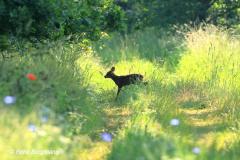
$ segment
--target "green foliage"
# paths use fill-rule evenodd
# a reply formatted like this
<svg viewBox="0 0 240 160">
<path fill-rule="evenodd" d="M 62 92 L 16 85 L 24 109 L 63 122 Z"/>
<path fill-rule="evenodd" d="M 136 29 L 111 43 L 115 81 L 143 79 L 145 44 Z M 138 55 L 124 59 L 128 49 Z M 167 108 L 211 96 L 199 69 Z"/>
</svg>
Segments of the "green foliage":
<svg viewBox="0 0 240 160">
<path fill-rule="evenodd" d="M 19 1 L 15 0 L 1 0 L 0 2 L 1 6 L 0 11 L 0 21 L 1 25 L 0 30 L 1 33 L 7 33 L 12 34 L 16 36 L 27 37 L 27 38 L 31 37 L 38 38 L 45 37 L 53 39 L 64 35 L 68 35 L 78 33 L 85 33 L 88 38 L 96 39 L 99 35 L 100 31 L 107 30 L 116 30 L 120 28 L 121 24 L 122 15 L 120 8 L 111 1 L 107 0 L 97 1 L 90 1 L 80 0 L 75 1 L 71 0 L 67 1 L 63 0 L 30 0 L 32 1 L 22 0 Z"/>
<path fill-rule="evenodd" d="M 129 0 L 123 1 L 119 0 L 118 3 L 123 9 L 125 12 L 127 19 L 128 31 L 132 31 L 136 29 L 143 28 L 147 26 L 159 26 L 163 27 L 175 24 L 181 24 L 199 21 L 204 21 L 207 16 L 207 11 L 210 5 L 210 1 L 186 0 L 182 1 L 174 0 L 157 0 L 127 1 Z"/>
<path fill-rule="evenodd" d="M 0 51 L 6 50 L 9 46 L 8 37 L 5 35 L 0 35 Z"/>
<path fill-rule="evenodd" d="M 164 30 L 148 29 L 122 37 L 117 34 L 110 38 L 104 32 L 100 35 L 108 39 L 102 39 L 92 47 L 90 41 L 85 38 L 83 42 L 75 44 L 63 40 L 52 43 L 47 40 L 42 44 L 34 44 L 23 42 L 25 56 L 18 56 L 11 59 L 6 59 L 0 63 L 0 99 L 7 95 L 12 95 L 17 97 L 16 103 L 12 105 L 0 104 L 1 115 L 0 120 L 0 159 L 92 159 L 96 160 L 107 159 L 147 159 L 151 160 L 168 159 L 204 160 L 208 159 L 219 160 L 234 160 L 239 158 L 239 107 L 240 102 L 239 95 L 239 41 L 238 36 L 233 36 L 231 30 L 220 29 L 212 26 L 193 29 L 184 33 L 185 39 L 177 34 L 171 34 Z M 105 79 L 104 75 L 114 64 L 117 75 L 124 75 L 132 73 L 142 73 L 148 85 L 141 85 L 129 86 L 123 89 L 117 101 L 114 100 L 116 95 L 116 85 L 110 79 Z M 14 149 L 62 149 L 64 153 L 58 156 L 52 155 L 13 155 L 6 151 Z M 47 107 L 49 111 L 49 122 L 42 123 L 39 117 Z M 103 142 L 100 134 L 104 132 L 109 132 L 113 138 L 112 142 Z M 29 81 L 26 77 L 26 73 L 34 73 L 37 77 L 37 81 Z M 28 123 L 33 123 L 38 127 L 36 132 L 29 131 Z M 170 64 L 175 70 L 169 70 L 169 66 L 165 62 L 169 59 L 177 60 Z M 179 125 L 174 126 L 169 123 L 173 118 L 179 120 Z M 201 151 L 194 154 L 193 150 L 196 146 Z M 13 50 L 9 51 L 11 55 L 19 54 Z M 164 59 L 163 63 L 156 58 Z M 124 52 L 123 56 L 118 54 Z"/>
<path fill-rule="evenodd" d="M 175 63 L 176 72 L 168 72 L 167 68 L 156 61 L 156 57 L 161 57 L 161 52 L 151 60 L 151 53 L 138 50 L 140 48 L 150 48 L 152 40 L 154 36 L 147 30 L 130 35 L 123 38 L 119 36 L 115 36 L 111 39 L 103 40 L 104 43 L 98 42 L 97 48 L 97 53 L 102 59 L 104 64 L 110 62 L 108 68 L 115 64 L 116 70 L 116 74 L 121 75 L 132 73 L 146 73 L 145 77 L 149 82 L 150 86 L 146 88 L 142 88 L 134 86 L 124 89 L 119 98 L 117 104 L 122 107 L 129 106 L 133 111 L 124 128 L 119 130 L 118 136 L 113 142 L 112 152 L 109 154 L 108 159 L 172 159 L 176 158 L 187 159 L 238 159 L 239 154 L 236 149 L 239 143 L 239 124 L 238 120 L 239 114 L 238 106 L 239 102 L 239 57 L 239 39 L 229 30 L 220 29 L 210 25 L 187 31 L 185 39 L 186 48 L 179 58 L 179 64 Z M 181 125 L 174 128 L 169 127 L 169 120 L 174 117 L 179 117 Z M 191 150 L 198 144 L 202 152 L 198 155 L 194 155 Z M 168 148 L 178 148 L 172 154 L 168 153 Z M 181 137 L 182 142 L 175 141 L 173 137 Z M 199 142 L 200 136 L 204 136 L 203 143 Z M 161 134 L 162 132 L 167 134 L 166 138 Z M 211 143 L 206 145 L 206 138 Z M 223 146 L 226 142 L 232 145 Z M 176 43 L 177 48 L 182 45 Z M 175 38 L 168 40 L 174 42 Z M 154 35 L 159 35 L 156 30 Z M 170 137 L 171 142 L 167 141 Z M 169 47 L 163 47 L 164 50 Z M 125 52 L 122 56 L 121 52 Z M 170 57 L 174 56 L 170 53 Z"/>
<path fill-rule="evenodd" d="M 210 16 L 211 21 L 216 22 L 214 23 L 218 24 L 230 27 L 230 26 L 234 26 L 239 28 L 240 14 L 240 2 L 237 0 L 215 0 L 213 4 L 209 10 Z"/>
<path fill-rule="evenodd" d="M 173 69 L 179 58 L 179 53 L 183 51 L 184 47 L 183 42 L 183 37 L 180 33 L 174 32 L 174 33 L 166 29 L 160 29 L 148 28 L 143 30 L 132 33 L 124 36 L 117 33 L 113 34 L 108 37 L 104 37 L 95 43 L 94 44 L 94 49 L 96 50 L 96 54 L 101 57 L 104 63 L 113 62 L 117 62 L 121 60 L 133 60 L 137 58 L 145 59 L 157 62 L 159 65 L 166 66 L 169 70 Z"/>
<path fill-rule="evenodd" d="M 134 129 L 130 130 L 126 133 L 124 138 L 120 139 L 119 139 L 114 143 L 112 151 L 108 158 L 110 160 L 122 160 L 120 159 L 131 160 L 133 159 L 140 160 L 146 159 L 151 160 L 172 159 L 173 159 L 177 157 L 180 157 L 180 155 L 177 151 L 177 147 L 174 143 L 172 139 L 171 140 L 165 135 L 154 136 L 149 133 L 148 132 L 137 129 Z M 182 150 L 184 146 L 182 143 L 182 146 L 177 146 L 182 148 Z M 128 147 L 131 146 L 133 147 Z"/>
<path fill-rule="evenodd" d="M 202 27 L 199 29 L 193 31 L 186 36 L 187 44 L 187 53 L 183 55 L 179 64 L 177 73 L 181 79 L 187 83 L 190 81 L 199 84 L 198 86 L 202 85 L 206 88 L 211 88 L 208 93 L 216 96 L 212 97 L 224 97 L 224 103 L 220 103 L 218 107 L 223 109 L 223 112 L 231 112 L 231 116 L 228 114 L 228 121 L 236 121 L 236 119 L 239 115 L 238 106 L 237 102 L 239 101 L 238 97 L 240 85 L 239 76 L 240 76 L 239 72 L 240 68 L 239 62 L 240 58 L 239 56 L 240 50 L 239 45 L 240 45 L 238 36 L 232 35 L 230 31 L 225 30 L 217 28 L 214 26 L 210 26 L 206 27 Z M 226 94 L 221 93 L 223 89 Z M 231 108 L 226 104 L 231 104 Z"/>
<path fill-rule="evenodd" d="M 225 25 L 230 26 L 238 25 L 239 19 L 239 14 L 240 4 L 238 0 L 203 0 L 180 0 L 182 1 L 176 0 L 143 0 L 139 1 L 135 0 L 118 0 L 117 4 L 122 7 L 126 15 L 126 20 L 127 30 L 131 32 L 137 29 L 144 28 L 147 26 L 153 26 L 168 27 L 169 25 L 191 23 L 198 24 L 205 21 L 209 21 L 215 24 Z"/>
<path fill-rule="evenodd" d="M 137 29 L 153 26 L 167 27 L 174 24 L 195 23 L 206 21 L 228 26 L 237 26 L 239 21 L 239 4 L 238 0 L 229 1 L 225 0 L 208 1 L 188 0 L 181 1 L 175 0 L 144 0 L 140 1 L 116 0 L 118 1 L 110 0 L 93 1 L 87 0 L 70 0 L 68 1 L 62 0 L 0 0 L 0 21 L 1 25 L 0 30 L 0 34 L 13 35 L 19 37 L 23 37 L 35 41 L 38 39 L 45 38 L 56 39 L 65 35 L 79 34 L 78 35 L 80 39 L 85 38 L 96 40 L 99 38 L 102 31 L 107 32 L 116 31 L 127 32 L 131 32 Z"/>
</svg>

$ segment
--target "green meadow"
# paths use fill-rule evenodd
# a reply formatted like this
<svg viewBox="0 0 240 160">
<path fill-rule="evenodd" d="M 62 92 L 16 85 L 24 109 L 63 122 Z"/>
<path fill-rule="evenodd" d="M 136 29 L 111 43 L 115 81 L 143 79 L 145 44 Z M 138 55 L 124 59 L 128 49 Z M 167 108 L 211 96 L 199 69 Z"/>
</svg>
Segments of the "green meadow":
<svg viewBox="0 0 240 160">
<path fill-rule="evenodd" d="M 238 32 L 210 25 L 202 25 L 201 27 L 178 29 L 174 32 L 158 28 L 148 28 L 143 31 L 136 31 L 130 34 L 124 35 L 117 33 L 108 34 L 102 31 L 100 40 L 93 42 L 85 41 L 73 44 L 62 40 L 51 42 L 46 41 L 44 46 L 35 46 L 30 43 L 23 43 L 24 51 L 38 56 L 24 56 L 1 61 L 0 68 L 1 75 L 0 80 L 0 95 L 1 99 L 0 108 L 0 160 L 7 160 L 94 160 L 238 160 L 240 156 L 240 67 L 240 41 Z M 148 84 L 129 85 L 122 90 L 116 100 L 117 87 L 111 79 L 105 79 L 104 75 L 115 65 L 117 75 L 125 75 L 133 73 L 141 73 Z M 13 104 L 5 104 L 3 100 L 8 95 L 16 98 Z M 30 80 L 25 76 L 29 73 L 36 75 L 36 80 Z M 18 54 L 13 50 L 8 54 L 13 55 Z M 102 138 L 104 133 L 108 135 L 108 139 Z M 55 153 L 45 153 L 51 150 Z M 39 57 L 37 53 L 42 53 Z"/>
</svg>

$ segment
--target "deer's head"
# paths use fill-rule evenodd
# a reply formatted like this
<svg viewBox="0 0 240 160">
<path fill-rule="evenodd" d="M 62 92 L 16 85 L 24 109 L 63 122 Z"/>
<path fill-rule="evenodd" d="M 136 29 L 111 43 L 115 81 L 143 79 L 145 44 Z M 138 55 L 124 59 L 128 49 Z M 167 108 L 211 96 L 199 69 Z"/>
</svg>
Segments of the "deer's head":
<svg viewBox="0 0 240 160">
<path fill-rule="evenodd" d="M 114 76 L 115 67 L 112 67 L 110 71 L 106 72 L 108 73 L 103 77 L 107 78 L 110 78 Z"/>
</svg>

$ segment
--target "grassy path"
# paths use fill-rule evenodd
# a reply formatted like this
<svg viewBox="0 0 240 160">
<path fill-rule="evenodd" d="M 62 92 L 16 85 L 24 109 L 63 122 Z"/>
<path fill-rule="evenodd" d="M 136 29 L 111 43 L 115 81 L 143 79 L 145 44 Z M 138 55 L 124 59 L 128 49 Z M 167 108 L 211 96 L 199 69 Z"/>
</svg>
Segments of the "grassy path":
<svg viewBox="0 0 240 160">
<path fill-rule="evenodd" d="M 214 134 L 221 130 L 225 126 L 222 126 L 223 122 L 220 117 L 218 117 L 214 114 L 215 110 L 207 108 L 203 108 L 205 109 L 181 109 L 181 112 L 187 117 L 185 120 L 187 123 L 187 125 L 191 126 L 191 129 L 196 138 L 197 143 L 201 143 L 200 144 L 203 142 L 206 144 L 206 140 L 205 143 L 204 141 L 209 135 Z M 208 142 L 211 143 L 211 139 L 208 139 Z M 207 144 L 210 145 L 212 145 L 211 144 Z"/>
<path fill-rule="evenodd" d="M 103 120 L 104 118 L 103 130 L 112 134 L 114 139 L 113 143 L 96 142 L 96 143 L 84 153 L 93 153 L 91 154 L 84 154 L 84 158 L 88 157 L 88 159 L 106 159 L 107 155 L 112 154 L 113 150 L 113 146 L 120 133 L 128 128 L 128 122 L 132 123 L 133 114 L 141 119 L 137 122 L 139 126 L 149 125 L 154 131 L 150 131 L 151 135 L 157 133 L 160 126 L 165 134 L 171 133 L 171 136 L 181 135 L 183 139 L 188 139 L 190 136 L 189 142 L 205 151 L 216 145 L 218 149 L 224 149 L 228 143 L 234 143 L 231 137 L 235 138 L 237 137 L 234 132 L 228 130 L 220 111 L 214 104 L 211 104 L 212 99 L 204 97 L 198 93 L 198 88 L 181 86 L 179 89 L 170 88 L 168 87 L 172 82 L 170 77 L 174 77 L 175 73 L 157 72 L 159 68 L 152 63 L 146 62 L 152 69 L 147 68 L 142 61 L 134 61 L 134 64 L 142 63 L 143 63 L 143 67 L 139 65 L 135 72 L 141 71 L 149 73 L 148 80 L 150 81 L 149 88 L 130 88 L 122 92 L 118 101 L 114 101 L 115 93 L 116 89 L 114 83 L 108 80 L 103 78 L 104 77 L 95 71 L 98 70 L 105 74 L 107 67 L 98 62 L 94 62 L 94 58 L 90 57 L 86 63 L 92 66 L 87 71 L 85 67 L 81 68 L 90 75 L 88 81 L 90 86 L 98 90 L 99 102 L 97 102 L 103 110 Z M 164 118 L 156 121 L 154 125 L 145 121 L 142 115 L 146 110 L 152 111 L 158 113 L 157 117 L 167 116 Z M 176 135 L 174 129 L 169 126 L 169 121 L 175 116 L 181 118 L 180 128 L 176 130 Z M 117 69 L 121 71 L 121 74 L 126 74 L 128 64 L 129 65 L 133 65 L 131 61 L 127 61 L 123 62 L 119 62 Z M 154 119 L 154 116 L 149 115 L 147 119 Z M 126 144 L 129 140 L 123 140 Z M 155 77 L 155 75 L 160 75 L 160 77 Z M 135 95 L 137 98 L 132 100 Z M 173 94 L 172 90 L 176 90 Z M 99 157 L 95 154 L 99 153 Z M 161 77 L 162 74 L 166 77 Z M 179 81 L 176 78 L 175 81 Z M 195 159 L 191 157 L 190 159 Z"/>
<path fill-rule="evenodd" d="M 77 68 L 73 67 L 67 61 L 66 65 L 60 65 L 47 57 L 37 63 L 35 68 L 29 69 L 35 60 L 25 59 L 19 64 L 15 66 L 15 61 L 9 62 L 2 70 L 6 76 L 2 81 L 1 93 L 2 99 L 11 91 L 17 79 L 7 82 L 6 79 L 16 72 L 16 77 L 20 76 L 20 71 L 14 69 L 22 65 L 21 73 L 39 73 L 39 78 L 35 83 L 23 78 L 24 95 L 17 95 L 17 103 L 12 105 L 0 104 L 2 115 L 0 119 L 0 159 L 47 159 L 52 160 L 56 159 L 113 160 L 233 160 L 239 160 L 240 136 L 239 110 L 240 98 L 240 71 L 239 41 L 227 36 L 228 34 L 210 27 L 210 31 L 203 29 L 187 34 L 186 47 L 183 51 L 177 42 L 179 38 L 169 37 L 169 41 L 154 34 L 143 33 L 136 37 L 115 37 L 114 43 L 101 42 L 101 48 L 95 52 L 90 46 L 79 58 L 76 62 Z M 140 73 L 144 75 L 144 80 L 149 82 L 147 86 L 133 85 L 123 89 L 117 101 L 115 99 L 117 89 L 115 83 L 108 79 L 104 79 L 104 75 L 114 64 L 117 75 L 124 75 L 134 73 Z M 28 155 L 18 156 L 10 154 L 13 149 L 60 149 L 65 152 L 60 157 L 49 155 L 44 156 Z M 41 69 L 47 74 L 49 79 L 41 79 Z M 112 141 L 103 138 L 103 134 L 112 136 Z M 193 153 L 195 147 L 201 153 Z M 52 53 L 63 53 L 57 49 Z M 175 51 L 174 46 L 180 48 Z M 164 59 L 155 59 L 160 56 Z M 178 123 L 173 124 L 173 120 Z"/>
<path fill-rule="evenodd" d="M 180 113 L 184 115 L 186 124 L 189 126 L 191 134 L 194 135 L 194 140 L 196 145 L 201 146 L 205 148 L 206 152 L 212 153 L 212 157 L 216 157 L 216 156 L 213 150 L 217 150 L 218 152 L 222 152 L 228 148 L 237 141 L 238 141 L 238 134 L 234 131 L 229 129 L 229 124 L 227 124 L 222 115 L 222 111 L 216 108 L 210 106 L 204 105 L 200 105 L 193 106 L 195 105 L 189 105 L 192 107 L 181 106 Z M 233 155 L 233 158 L 228 157 L 231 159 L 235 159 L 237 157 Z M 224 155 L 224 153 L 220 153 L 222 154 L 217 154 L 219 156 Z"/>
<path fill-rule="evenodd" d="M 185 160 L 199 159 L 201 160 L 238 159 L 239 136 L 237 135 L 239 126 L 238 118 L 239 95 L 238 91 L 239 85 L 237 61 L 239 57 L 237 46 L 240 42 L 227 38 L 225 34 L 211 27 L 208 31 L 200 30 L 188 35 L 186 42 L 186 50 L 177 50 L 183 52 L 181 57 L 178 63 L 172 59 L 167 62 L 161 63 L 153 57 L 149 59 L 149 53 L 151 53 L 153 47 L 145 45 L 145 38 L 142 48 L 137 47 L 138 42 L 134 39 L 126 44 L 118 45 L 127 40 L 121 39 L 115 44 L 105 42 L 105 49 L 99 50 L 97 55 L 91 55 L 86 59 L 84 56 L 80 64 L 83 71 L 87 76 L 86 80 L 99 98 L 101 105 L 100 107 L 104 114 L 104 123 L 102 127 L 104 131 L 110 132 L 113 136 L 113 142 L 107 147 L 108 151 L 105 152 L 105 156 L 109 153 L 108 160 L 128 159 L 128 157 L 151 160 L 181 158 Z M 149 84 L 146 88 L 142 87 L 131 87 L 122 92 L 119 102 L 114 102 L 114 97 L 116 93 L 116 86 L 112 81 L 103 78 L 104 74 L 111 68 L 113 64 L 116 68 L 116 75 L 124 75 L 132 73 L 140 73 L 144 75 Z M 191 149 L 198 146 L 202 153 L 195 155 Z M 177 119 L 181 121 L 179 125 L 172 125 L 170 122 Z M 156 53 L 162 50 L 160 45 Z M 116 54 L 115 51 L 122 51 Z M 165 53 L 170 53 L 168 49 Z M 176 68 L 171 68 L 172 64 Z M 97 74 L 98 71 L 103 74 Z M 133 145 L 138 147 L 130 147 Z M 124 154 L 128 151 L 128 155 Z"/>
</svg>

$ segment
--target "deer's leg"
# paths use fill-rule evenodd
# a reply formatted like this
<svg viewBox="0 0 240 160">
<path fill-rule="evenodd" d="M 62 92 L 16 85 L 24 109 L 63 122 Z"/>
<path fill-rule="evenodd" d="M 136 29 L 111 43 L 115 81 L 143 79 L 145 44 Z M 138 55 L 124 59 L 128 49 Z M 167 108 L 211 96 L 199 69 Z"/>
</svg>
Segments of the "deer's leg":
<svg viewBox="0 0 240 160">
<path fill-rule="evenodd" d="M 118 96 L 120 91 L 121 91 L 121 87 L 118 87 L 118 89 L 116 98 L 116 100 Z"/>
</svg>

